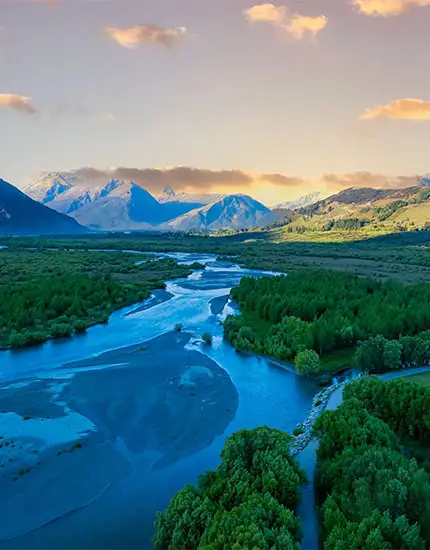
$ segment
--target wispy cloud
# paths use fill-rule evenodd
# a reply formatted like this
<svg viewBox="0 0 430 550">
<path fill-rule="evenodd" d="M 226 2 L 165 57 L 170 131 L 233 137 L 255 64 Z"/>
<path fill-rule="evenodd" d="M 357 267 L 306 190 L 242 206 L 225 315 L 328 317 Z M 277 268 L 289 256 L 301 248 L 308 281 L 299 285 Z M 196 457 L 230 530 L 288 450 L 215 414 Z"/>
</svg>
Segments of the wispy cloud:
<svg viewBox="0 0 430 550">
<path fill-rule="evenodd" d="M 245 17 L 251 22 L 262 22 L 267 23 L 286 32 L 296 39 L 300 40 L 306 35 L 314 37 L 322 30 L 324 29 L 327 23 L 327 19 L 324 15 L 316 16 L 309 16 L 303 15 L 297 12 L 293 12 L 285 6 L 276 6 L 270 3 L 256 5 L 244 11 Z"/>
<path fill-rule="evenodd" d="M 430 0 L 351 0 L 353 5 L 357 8 L 360 13 L 370 16 L 391 17 L 400 15 L 406 12 L 413 7 L 421 7 L 430 6 Z"/>
<path fill-rule="evenodd" d="M 421 99 L 411 98 L 406 98 L 393 101 L 384 105 L 379 105 L 372 109 L 368 109 L 359 117 L 364 120 L 379 119 L 391 119 L 414 120 L 430 120 L 430 101 L 425 101 Z"/>
<path fill-rule="evenodd" d="M 168 28 L 162 28 L 155 25 L 134 25 L 136 26 L 126 28 L 110 27 L 106 28 L 107 34 L 120 45 L 127 48 L 132 49 L 136 48 L 140 45 L 149 43 L 162 45 L 168 48 L 175 46 L 177 42 L 185 36 L 187 32 L 186 27 Z"/>
<path fill-rule="evenodd" d="M 27 115 L 32 115 L 40 113 L 31 103 L 31 98 L 25 96 L 14 94 L 6 93 L 2 93 L 0 96 L 0 108 L 7 108 L 16 110 Z"/>
<path fill-rule="evenodd" d="M 381 174 L 364 171 L 347 173 L 337 174 L 325 174 L 320 178 L 320 182 L 326 185 L 329 190 L 335 191 L 352 187 L 368 187 L 380 189 L 394 189 L 411 187 L 417 185 L 417 181 L 416 176 L 389 176 Z"/>
<path fill-rule="evenodd" d="M 115 122 L 115 117 L 113 113 L 93 110 L 82 107 L 74 107 L 67 104 L 59 104 L 53 113 L 53 117 L 64 116 L 75 116 L 88 118 L 96 121 L 108 124 Z"/>
</svg>

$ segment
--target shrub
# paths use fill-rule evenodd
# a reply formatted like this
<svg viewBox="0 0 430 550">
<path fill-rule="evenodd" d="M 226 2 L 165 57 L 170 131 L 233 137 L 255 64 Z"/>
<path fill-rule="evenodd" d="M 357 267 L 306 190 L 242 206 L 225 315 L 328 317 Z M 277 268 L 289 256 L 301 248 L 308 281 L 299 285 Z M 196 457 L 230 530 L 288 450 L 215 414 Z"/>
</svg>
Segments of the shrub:
<svg viewBox="0 0 430 550">
<path fill-rule="evenodd" d="M 292 432 L 294 436 L 298 436 L 304 433 L 304 427 L 300 424 Z"/>
<path fill-rule="evenodd" d="M 202 336 L 202 340 L 203 340 L 205 344 L 210 345 L 212 342 L 213 338 L 211 334 L 207 332 L 205 332 Z"/>
</svg>

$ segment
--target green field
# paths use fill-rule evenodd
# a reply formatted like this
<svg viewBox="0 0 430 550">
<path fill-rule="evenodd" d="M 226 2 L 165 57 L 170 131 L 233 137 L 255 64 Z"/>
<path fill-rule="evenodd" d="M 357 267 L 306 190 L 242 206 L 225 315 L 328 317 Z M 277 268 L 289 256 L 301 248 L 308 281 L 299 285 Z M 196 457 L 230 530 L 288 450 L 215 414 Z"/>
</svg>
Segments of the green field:
<svg viewBox="0 0 430 550">
<path fill-rule="evenodd" d="M 413 382 L 418 383 L 425 386 L 430 386 L 430 370 L 429 372 L 425 372 L 408 376 L 404 377 L 405 381 Z"/>
</svg>

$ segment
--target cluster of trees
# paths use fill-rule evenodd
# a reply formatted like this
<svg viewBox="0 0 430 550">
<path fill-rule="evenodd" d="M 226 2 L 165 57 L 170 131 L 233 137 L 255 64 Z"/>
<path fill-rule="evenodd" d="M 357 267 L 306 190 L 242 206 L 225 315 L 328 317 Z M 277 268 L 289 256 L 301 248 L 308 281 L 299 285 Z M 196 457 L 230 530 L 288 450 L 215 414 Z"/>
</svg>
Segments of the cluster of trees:
<svg viewBox="0 0 430 550">
<path fill-rule="evenodd" d="M 164 287 L 164 279 L 185 276 L 191 272 L 188 266 L 180 266 L 170 258 L 158 260 L 143 256 L 142 263 L 136 264 L 136 255 L 118 252 L 42 251 L 15 251 L 3 250 L 0 255 L 0 346 L 20 347 L 43 342 L 50 338 L 70 336 L 73 332 L 84 332 L 90 325 L 107 322 L 110 314 L 117 309 L 145 299 L 150 295 L 150 289 Z"/>
<path fill-rule="evenodd" d="M 390 217 L 393 213 L 409 204 L 405 201 L 401 200 L 398 200 L 376 209 L 376 217 L 378 221 L 384 221 Z"/>
<path fill-rule="evenodd" d="M 401 379 L 384 382 L 376 377 L 370 376 L 361 380 L 352 382 L 344 388 L 344 399 L 357 399 L 369 412 L 389 425 L 402 440 L 414 440 L 426 447 L 430 447 L 430 389 L 424 385 L 414 383 Z"/>
<path fill-rule="evenodd" d="M 285 230 L 289 233 L 295 233 L 302 234 L 308 232 L 316 232 L 320 231 L 327 232 L 334 230 L 335 231 L 352 231 L 359 230 L 366 225 L 370 223 L 370 221 L 362 218 L 343 218 L 345 219 L 330 220 L 323 224 L 306 226 L 304 225 L 287 225 Z M 284 224 L 289 224 L 293 222 L 290 220 L 283 221 Z"/>
<path fill-rule="evenodd" d="M 426 285 L 406 285 L 394 282 L 382 282 L 374 279 L 362 278 L 348 274 L 323 270 L 295 271 L 286 277 L 243 278 L 239 286 L 231 291 L 232 298 L 239 303 L 243 315 L 226 318 L 224 325 L 225 334 L 238 350 L 250 350 L 293 362 L 298 354 L 311 349 L 318 355 L 354 346 L 360 341 L 373 338 L 361 345 L 357 359 L 359 363 L 369 363 L 368 351 L 379 346 L 382 364 L 401 364 L 397 361 L 398 347 L 402 346 L 400 357 L 403 363 L 418 361 L 415 356 L 423 356 L 422 341 L 427 341 L 428 335 L 413 336 L 430 325 L 430 287 Z M 405 335 L 399 343 L 384 340 L 399 338 L 401 334 Z M 314 354 L 312 362 L 315 369 L 319 368 Z"/>
<path fill-rule="evenodd" d="M 260 427 L 252 430 L 241 430 L 228 438 L 221 454 L 222 462 L 215 471 L 209 471 L 199 478 L 198 486 L 187 486 L 176 494 L 166 511 L 158 514 L 154 544 L 155 550 L 173 550 L 209 548 L 213 550 L 254 548 L 272 550 L 299 550 L 301 535 L 300 525 L 295 513 L 300 498 L 299 487 L 306 482 L 305 473 L 290 455 L 289 448 L 292 438 L 282 431 L 265 427 Z"/>
<path fill-rule="evenodd" d="M 121 284 L 109 277 L 98 278 L 81 275 L 68 275 L 43 279 L 35 279 L 28 282 L 5 286 L 0 286 L 0 341 L 3 346 L 19 347 L 45 341 L 48 337 L 60 337 L 69 336 L 75 331 L 82 332 L 95 323 L 106 322 L 110 313 L 116 309 L 144 299 L 150 294 L 146 285 Z"/>
<path fill-rule="evenodd" d="M 382 550 L 397 549 L 423 550 L 430 546 L 430 478 L 427 472 L 418 465 L 417 461 L 404 455 L 395 433 L 389 425 L 366 410 L 363 401 L 350 396 L 357 393 L 355 388 L 335 411 L 326 411 L 316 422 L 314 428 L 321 441 L 317 454 L 317 469 L 316 478 L 317 496 L 321 509 L 321 536 L 325 550 L 362 549 Z"/>
<path fill-rule="evenodd" d="M 396 340 L 389 340 L 380 335 L 375 336 L 359 343 L 354 359 L 355 365 L 363 371 L 371 373 L 379 373 L 404 367 L 415 367 L 427 365 L 430 361 L 430 329 L 419 333 L 413 336 L 403 336 Z"/>
</svg>

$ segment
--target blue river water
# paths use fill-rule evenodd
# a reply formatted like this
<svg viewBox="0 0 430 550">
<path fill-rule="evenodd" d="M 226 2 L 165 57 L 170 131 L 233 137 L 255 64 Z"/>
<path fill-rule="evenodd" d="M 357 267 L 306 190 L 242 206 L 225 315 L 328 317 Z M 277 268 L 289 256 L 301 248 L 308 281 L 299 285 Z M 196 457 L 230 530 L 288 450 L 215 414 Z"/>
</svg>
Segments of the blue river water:
<svg viewBox="0 0 430 550">
<path fill-rule="evenodd" d="M 56 512 L 51 493 L 61 492 L 61 481 L 47 485 L 32 506 L 27 505 L 25 521 L 18 518 L 12 532 L 21 536 L 0 538 L 0 548 L 86 548 L 109 549 L 129 548 L 150 549 L 156 511 L 165 509 L 173 495 L 187 483 L 196 483 L 199 474 L 216 467 L 226 437 L 240 429 L 266 425 L 291 432 L 309 411 L 313 397 L 318 389 L 313 381 L 297 377 L 294 373 L 276 366 L 264 359 L 237 353 L 222 337 L 221 320 L 236 310 L 227 299 L 230 290 L 245 275 L 258 277 L 272 274 L 242 269 L 234 264 L 219 262 L 213 257 L 181 254 L 174 257 L 183 262 L 199 261 L 208 265 L 205 270 L 195 272 L 187 279 L 168 282 L 166 290 L 172 298 L 137 312 L 135 306 L 118 311 L 112 315 L 108 324 L 92 327 L 86 334 L 19 351 L 0 351 L 0 381 L 6 389 L 15 385 L 18 389 L 26 385 L 61 376 L 66 372 L 69 381 L 85 374 L 85 369 L 67 368 L 68 363 L 91 359 L 107 351 L 143 343 L 173 332 L 176 324 L 181 323 L 184 333 L 191 335 L 191 342 L 186 347 L 212 360 L 227 373 L 238 395 L 238 403 L 222 430 L 212 428 L 217 418 L 205 417 L 203 421 L 213 436 L 202 439 L 201 432 L 196 432 L 197 439 L 184 454 L 160 469 L 148 469 L 142 454 L 125 448 L 115 439 L 115 452 L 120 453 L 127 463 L 126 473 L 111 479 L 104 490 L 97 492 L 65 513 Z M 130 370 L 115 367 L 115 391 L 103 392 L 111 364 L 102 364 L 91 370 L 91 391 L 86 390 L 85 407 L 74 408 L 74 421 L 86 422 L 107 439 L 111 436 L 100 418 L 94 415 L 95 406 L 122 407 L 123 423 L 127 425 L 127 410 L 121 400 L 121 385 L 126 383 Z M 63 475 L 76 476 L 76 486 L 83 487 L 85 480 L 79 472 L 86 471 L 89 486 L 100 464 L 93 463 L 90 468 L 64 471 Z M 140 378 L 133 399 L 143 408 L 150 391 L 157 388 L 141 388 L 145 381 Z M 227 303 L 217 315 L 211 312 L 212 300 L 224 297 Z M 212 346 L 205 346 L 197 341 L 205 331 L 214 336 Z M 42 509 L 46 505 L 46 514 L 32 524 L 32 507 Z M 197 417 L 190 413 L 189 424 L 186 416 L 182 419 L 184 430 L 192 430 Z M 28 497 L 23 479 L 22 488 L 14 497 L 18 505 Z M 309 493 L 309 511 L 307 519 L 314 530 L 313 499 Z M 176 354 L 164 351 L 166 361 L 173 362 Z M 67 500 L 73 491 L 66 489 L 60 497 Z M 92 459 L 83 451 L 81 461 Z M 2 493 L 0 479 L 0 501 L 6 497 Z M 6 432 L 10 427 L 6 424 L 0 428 Z M 46 435 L 45 448 L 51 444 Z M 301 459 L 306 467 L 306 454 Z M 313 462 L 312 449 L 308 461 Z M 148 378 L 149 385 L 156 379 Z M 163 371 L 163 362 L 157 368 Z M 166 370 L 173 365 L 165 363 Z M 129 423 L 134 422 L 134 417 L 130 416 Z"/>
</svg>

